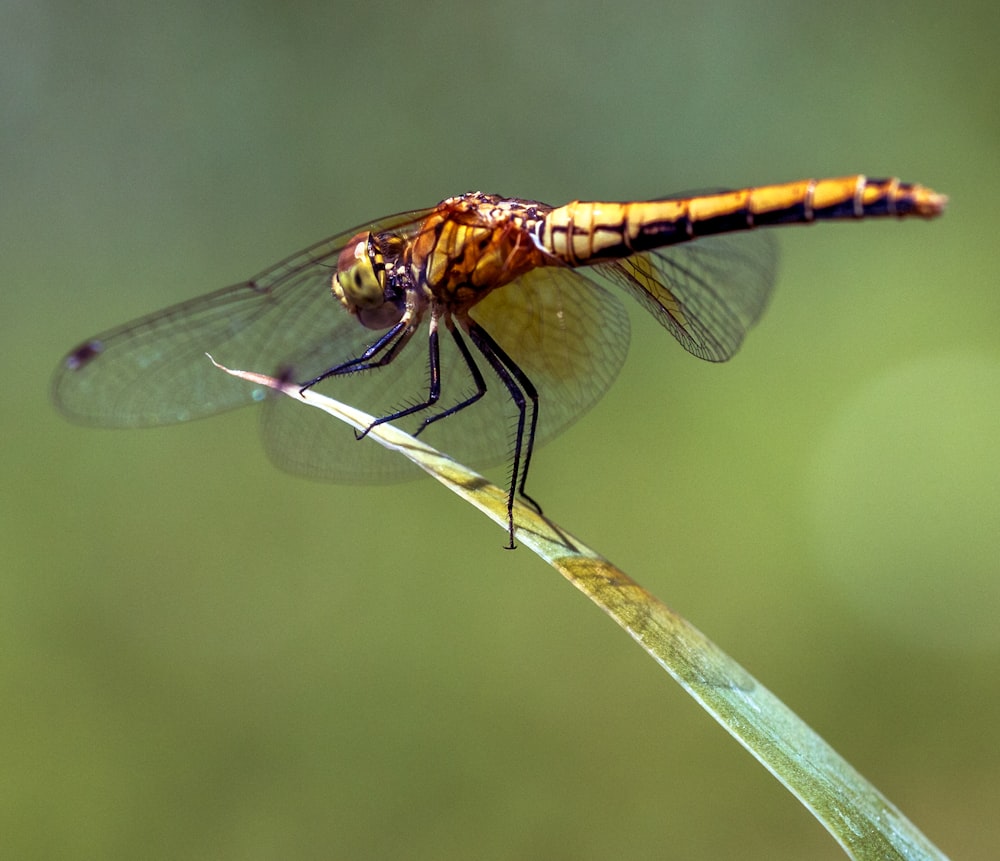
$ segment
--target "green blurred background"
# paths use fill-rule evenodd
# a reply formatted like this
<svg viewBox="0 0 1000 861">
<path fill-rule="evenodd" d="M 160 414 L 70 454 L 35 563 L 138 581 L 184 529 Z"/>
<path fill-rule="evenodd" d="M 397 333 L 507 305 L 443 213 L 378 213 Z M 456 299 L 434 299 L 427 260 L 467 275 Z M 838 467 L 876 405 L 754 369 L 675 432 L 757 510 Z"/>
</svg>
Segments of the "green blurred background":
<svg viewBox="0 0 1000 861">
<path fill-rule="evenodd" d="M 822 827 L 610 623 L 528 551 L 503 552 L 501 531 L 431 481 L 366 488 L 313 484 L 273 470 L 258 444 L 252 410 L 159 431 L 97 432 L 65 424 L 48 403 L 48 379 L 61 354 L 85 337 L 137 315 L 246 277 L 304 245 L 365 220 L 474 189 L 547 200 L 645 198 L 679 190 L 862 172 L 926 183 L 952 197 L 945 219 L 783 230 L 781 280 L 767 316 L 732 363 L 716 367 L 689 357 L 654 321 L 634 312 L 633 350 L 620 380 L 595 410 L 538 455 L 531 488 L 552 515 L 697 624 L 804 717 L 950 855 L 993 858 L 1000 838 L 1000 297 L 1000 70 L 996 3 L 433 3 L 84 4 L 14 0 L 0 10 L 0 208 L 5 384 L 0 499 L 1 855 L 11 858 L 842 858 Z"/>
</svg>

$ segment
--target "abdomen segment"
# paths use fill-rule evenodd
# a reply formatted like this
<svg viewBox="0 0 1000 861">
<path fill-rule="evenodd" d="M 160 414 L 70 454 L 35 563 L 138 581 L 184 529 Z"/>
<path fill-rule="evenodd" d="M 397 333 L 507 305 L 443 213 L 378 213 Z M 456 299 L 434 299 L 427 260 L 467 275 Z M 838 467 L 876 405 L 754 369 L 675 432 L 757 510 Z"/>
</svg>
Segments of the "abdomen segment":
<svg viewBox="0 0 1000 861">
<path fill-rule="evenodd" d="M 747 230 L 757 227 L 828 220 L 892 216 L 934 217 L 943 211 L 947 198 L 923 186 L 892 179 L 871 179 L 858 175 L 834 179 L 813 179 L 677 199 L 628 203 L 574 202 L 553 210 L 537 226 L 534 237 L 543 250 L 572 266 L 587 265 L 715 234 Z"/>
</svg>

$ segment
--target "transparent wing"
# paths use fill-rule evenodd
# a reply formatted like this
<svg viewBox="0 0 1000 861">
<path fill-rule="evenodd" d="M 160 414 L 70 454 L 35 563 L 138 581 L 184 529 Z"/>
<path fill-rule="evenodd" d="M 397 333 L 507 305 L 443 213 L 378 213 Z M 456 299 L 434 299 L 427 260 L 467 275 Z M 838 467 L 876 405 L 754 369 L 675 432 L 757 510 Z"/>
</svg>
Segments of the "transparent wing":
<svg viewBox="0 0 1000 861">
<path fill-rule="evenodd" d="M 711 236 L 595 266 L 593 270 L 624 289 L 638 301 L 692 354 L 710 361 L 726 361 L 737 351 L 750 327 L 760 316 L 766 306 L 776 278 L 778 244 L 769 230 L 758 231 Z"/>
<path fill-rule="evenodd" d="M 374 338 L 341 308 L 329 286 L 340 250 L 357 232 L 416 229 L 429 210 L 399 214 L 327 239 L 269 268 L 254 278 L 146 316 L 92 338 L 66 356 L 53 377 L 52 394 L 57 407 L 70 418 L 81 423 L 111 427 L 136 427 L 168 424 L 205 416 L 262 400 L 265 394 L 216 370 L 205 356 L 208 352 L 228 367 L 291 375 L 304 380 L 298 369 L 328 360 L 326 367 L 355 355 L 356 346 Z"/>
<path fill-rule="evenodd" d="M 587 411 L 608 390 L 625 361 L 629 340 L 629 319 L 618 297 L 574 270 L 555 268 L 536 269 L 492 293 L 471 310 L 474 317 L 531 379 L 539 393 L 539 422 L 536 445 L 554 437 Z M 263 436 L 269 456 L 286 471 L 350 483 L 392 481 L 421 474 L 409 462 L 369 440 L 355 441 L 352 431 L 317 410 L 304 409 L 287 398 L 268 400 L 263 416 Z M 506 389 L 470 344 L 487 383 L 487 393 L 480 401 L 427 428 L 421 438 L 466 463 L 484 465 L 508 460 L 513 448 L 516 411 Z M 422 329 L 389 367 L 325 381 L 317 389 L 378 416 L 423 400 L 428 392 L 428 348 L 426 334 Z M 441 401 L 434 407 L 400 422 L 407 430 L 415 430 L 424 416 L 446 409 L 474 393 L 473 381 L 449 333 L 441 332 Z"/>
<path fill-rule="evenodd" d="M 330 282 L 340 250 L 360 231 L 391 231 L 413 238 L 429 210 L 397 215 L 332 237 L 268 269 L 255 278 L 134 321 L 88 341 L 67 356 L 53 379 L 53 397 L 61 410 L 75 420 L 93 425 L 135 427 L 180 422 L 264 400 L 262 431 L 268 455 L 283 469 L 315 477 L 352 482 L 394 480 L 407 474 L 408 464 L 370 441 L 357 442 L 351 430 L 315 411 L 228 377 L 210 364 L 206 351 L 227 366 L 305 381 L 360 353 L 377 337 L 348 314 L 331 295 Z M 650 310 L 692 353 L 713 360 L 729 358 L 764 307 L 774 279 L 776 248 L 769 236 L 761 233 L 706 239 L 581 270 L 538 268 L 485 297 L 471 312 L 534 383 L 539 393 L 538 444 L 562 431 L 603 396 L 623 364 L 628 346 L 628 318 L 618 298 L 592 279 L 600 276 L 624 288 Z M 505 460 L 512 451 L 516 413 L 505 387 L 480 360 L 489 390 L 480 401 L 427 428 L 426 440 L 466 462 L 483 463 Z M 386 368 L 325 380 L 319 390 L 379 417 L 426 399 L 428 388 L 428 340 L 423 328 Z M 413 431 L 424 416 L 458 404 L 474 393 L 473 381 L 448 332 L 441 331 L 441 402 L 402 423 Z"/>
</svg>

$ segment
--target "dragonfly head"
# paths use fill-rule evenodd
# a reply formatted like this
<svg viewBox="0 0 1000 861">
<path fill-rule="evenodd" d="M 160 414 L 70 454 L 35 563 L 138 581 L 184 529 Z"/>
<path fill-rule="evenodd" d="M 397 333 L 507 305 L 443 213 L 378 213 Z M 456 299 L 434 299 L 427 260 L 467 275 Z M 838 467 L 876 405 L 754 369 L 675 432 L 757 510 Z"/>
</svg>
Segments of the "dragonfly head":
<svg viewBox="0 0 1000 861">
<path fill-rule="evenodd" d="M 387 276 L 385 261 L 374 236 L 369 232 L 354 235 L 338 256 L 336 272 L 332 280 L 332 289 L 335 296 L 350 313 L 356 316 L 361 324 L 370 329 L 379 330 L 390 328 L 401 319 L 405 306 L 403 294 L 392 284 Z"/>
</svg>

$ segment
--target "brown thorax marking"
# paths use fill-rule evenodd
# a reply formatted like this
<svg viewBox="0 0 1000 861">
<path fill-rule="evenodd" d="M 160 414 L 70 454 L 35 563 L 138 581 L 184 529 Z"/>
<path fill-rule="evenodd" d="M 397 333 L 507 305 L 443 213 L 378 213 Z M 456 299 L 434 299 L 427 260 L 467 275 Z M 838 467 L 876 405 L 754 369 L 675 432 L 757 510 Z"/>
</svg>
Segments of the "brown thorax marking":
<svg viewBox="0 0 1000 861">
<path fill-rule="evenodd" d="M 433 298 L 453 312 L 465 311 L 494 289 L 509 283 L 534 268 L 551 262 L 532 240 L 530 232 L 550 208 L 544 204 L 508 199 L 476 192 L 446 199 L 427 217 L 409 249 L 409 263 L 416 283 L 422 283 Z"/>
</svg>

